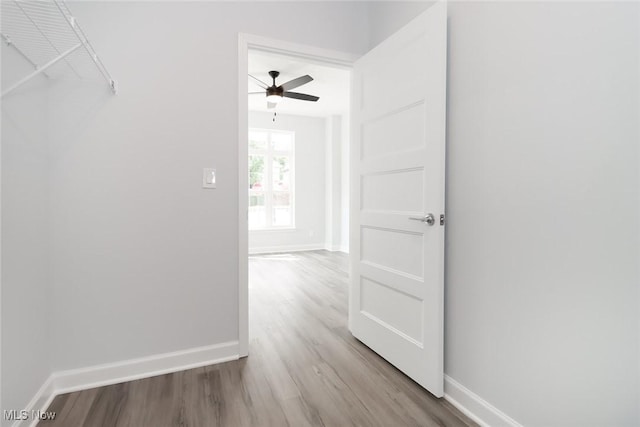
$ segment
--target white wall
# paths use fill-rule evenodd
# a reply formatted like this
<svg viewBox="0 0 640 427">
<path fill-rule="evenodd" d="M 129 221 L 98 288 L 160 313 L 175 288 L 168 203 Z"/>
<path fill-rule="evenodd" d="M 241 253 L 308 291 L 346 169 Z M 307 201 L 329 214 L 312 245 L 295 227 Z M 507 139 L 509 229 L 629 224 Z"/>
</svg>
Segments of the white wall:
<svg viewBox="0 0 640 427">
<path fill-rule="evenodd" d="M 340 118 L 342 123 L 341 130 L 341 141 L 342 143 L 340 148 L 341 152 L 340 159 L 341 163 L 340 170 L 341 181 L 340 186 L 340 195 L 341 199 L 340 206 L 340 251 L 347 253 L 349 252 L 349 216 L 350 184 L 349 180 L 350 174 L 350 115 L 344 115 Z"/>
<path fill-rule="evenodd" d="M 50 295 L 48 289 L 50 272 L 47 245 L 49 236 L 48 229 L 48 207 L 47 178 L 48 174 L 47 117 L 47 98 L 42 77 L 36 79 L 22 87 L 20 95 L 9 95 L 2 99 L 2 128 L 1 132 L 2 150 L 1 180 L 2 210 L 2 256 L 1 333 L 2 409 L 23 410 L 50 373 L 49 352 L 49 314 Z M 0 54 L 2 61 L 2 90 L 33 70 L 16 52 L 2 43 Z M 3 418 L 2 425 L 9 425 L 10 421 Z"/>
<path fill-rule="evenodd" d="M 449 102 L 448 111 L 445 371 L 450 376 L 522 424 L 533 426 L 628 426 L 640 424 L 638 343 L 639 329 L 639 175 L 639 7 L 638 3 L 450 2 L 449 7 Z M 393 13 L 379 13 L 386 6 L 376 4 L 371 23 L 373 44 L 386 36 L 385 29 L 398 28 L 417 6 Z"/>
<path fill-rule="evenodd" d="M 368 4 L 368 16 L 370 21 L 369 32 L 369 45 L 371 48 L 377 45 L 404 25 L 434 4 L 434 1 L 421 0 L 405 1 L 400 0 L 396 1 L 373 1 Z"/>
<path fill-rule="evenodd" d="M 256 231 L 249 231 L 249 249 L 251 253 L 272 252 L 293 250 L 318 249 L 325 247 L 325 174 L 326 119 L 322 118 L 278 114 L 274 123 L 272 113 L 249 112 L 249 128 L 285 130 L 295 132 L 295 229 L 278 231 L 274 230 Z"/>
<path fill-rule="evenodd" d="M 361 53 L 367 46 L 365 5 L 354 3 L 288 3 L 285 9 L 272 3 L 180 2 L 81 2 L 69 4 L 119 85 L 119 95 L 106 99 L 97 98 L 88 105 L 75 101 L 75 110 L 91 109 L 80 122 L 71 120 L 56 130 L 52 144 L 51 213 L 53 280 L 53 369 L 81 367 L 238 339 L 237 253 L 238 204 L 237 177 L 237 33 L 241 31 L 338 50 Z M 217 190 L 201 189 L 202 167 L 217 167 Z M 282 26 L 272 26 L 270 17 L 289 23 Z M 61 108 L 69 103 L 58 98 L 53 104 Z"/>
<path fill-rule="evenodd" d="M 344 122 L 342 116 L 338 115 L 333 115 L 327 118 L 326 162 L 326 198 L 326 222 L 325 245 L 326 249 L 333 251 L 341 250 L 342 232 L 342 186 L 343 182 L 342 171 L 342 146 L 348 142 L 348 140 L 343 140 L 343 134 Z"/>
</svg>

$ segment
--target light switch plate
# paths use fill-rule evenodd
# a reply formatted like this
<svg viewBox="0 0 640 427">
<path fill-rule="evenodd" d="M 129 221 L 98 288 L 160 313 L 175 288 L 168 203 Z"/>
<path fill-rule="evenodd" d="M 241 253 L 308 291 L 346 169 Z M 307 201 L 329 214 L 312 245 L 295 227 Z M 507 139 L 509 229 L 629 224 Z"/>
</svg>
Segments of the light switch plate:
<svg viewBox="0 0 640 427">
<path fill-rule="evenodd" d="M 216 169 L 212 168 L 204 168 L 203 171 L 203 188 L 215 189 L 216 187 Z"/>
</svg>

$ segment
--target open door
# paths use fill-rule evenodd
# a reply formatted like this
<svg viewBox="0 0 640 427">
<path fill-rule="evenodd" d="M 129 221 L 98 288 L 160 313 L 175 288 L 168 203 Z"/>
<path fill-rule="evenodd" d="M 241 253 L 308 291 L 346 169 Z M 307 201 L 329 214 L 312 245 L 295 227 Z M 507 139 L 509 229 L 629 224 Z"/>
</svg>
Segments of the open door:
<svg viewBox="0 0 640 427">
<path fill-rule="evenodd" d="M 446 73 L 447 17 L 446 3 L 436 3 L 425 12 L 357 61 L 354 67 L 352 113 L 352 143 L 351 272 L 349 326 L 353 335 L 437 397 L 443 396 L 444 205 L 445 175 Z"/>
</svg>

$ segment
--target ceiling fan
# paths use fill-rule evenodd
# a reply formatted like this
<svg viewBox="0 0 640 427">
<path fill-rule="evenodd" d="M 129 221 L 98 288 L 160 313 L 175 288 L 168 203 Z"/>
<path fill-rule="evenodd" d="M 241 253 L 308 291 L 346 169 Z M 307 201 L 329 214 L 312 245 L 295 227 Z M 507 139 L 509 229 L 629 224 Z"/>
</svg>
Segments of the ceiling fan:
<svg viewBox="0 0 640 427">
<path fill-rule="evenodd" d="M 272 87 L 250 74 L 249 76 L 254 82 L 264 89 L 264 91 L 256 92 L 250 92 L 249 95 L 255 95 L 257 94 L 266 95 L 268 108 L 274 108 L 280 100 L 284 97 L 301 100 L 315 102 L 319 100 L 319 97 L 311 95 L 296 92 L 292 92 L 289 90 L 303 85 L 312 81 L 312 77 L 308 75 L 302 76 L 287 82 L 281 85 L 276 85 L 276 78 L 281 74 L 277 71 L 269 71 L 269 74 L 272 78 L 273 82 Z"/>
</svg>

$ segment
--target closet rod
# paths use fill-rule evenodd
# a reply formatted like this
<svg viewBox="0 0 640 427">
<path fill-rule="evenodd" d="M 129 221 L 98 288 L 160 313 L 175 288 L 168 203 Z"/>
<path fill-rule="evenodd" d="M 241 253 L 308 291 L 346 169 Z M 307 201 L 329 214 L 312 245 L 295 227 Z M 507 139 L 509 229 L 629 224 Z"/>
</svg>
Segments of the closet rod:
<svg viewBox="0 0 640 427">
<path fill-rule="evenodd" d="M 0 96 L 3 97 L 32 78 L 39 74 L 44 72 L 47 69 L 77 50 L 84 45 L 80 43 L 75 46 L 64 52 L 60 55 L 36 70 L 27 76 L 10 87 L 4 92 Z"/>
</svg>

